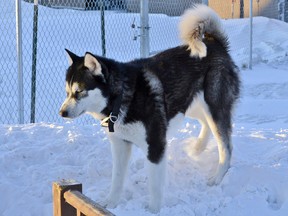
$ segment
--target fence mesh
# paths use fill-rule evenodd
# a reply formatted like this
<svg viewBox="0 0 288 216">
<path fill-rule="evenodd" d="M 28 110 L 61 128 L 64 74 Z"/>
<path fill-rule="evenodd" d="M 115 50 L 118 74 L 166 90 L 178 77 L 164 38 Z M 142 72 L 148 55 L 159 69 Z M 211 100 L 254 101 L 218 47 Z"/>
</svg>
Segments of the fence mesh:
<svg viewBox="0 0 288 216">
<path fill-rule="evenodd" d="M 10 3 L 9 1 L 0 1 L 0 89 L 1 87 L 0 96 L 0 123 L 17 123 L 17 64 L 16 41 L 16 32 L 15 5 Z"/>
<path fill-rule="evenodd" d="M 87 51 L 121 61 L 125 61 L 140 57 L 140 45 L 139 34 L 140 18 L 139 14 L 140 8 L 140 0 L 39 0 L 38 13 L 32 0 L 21 1 L 22 15 L 23 70 L 24 82 L 24 122 L 29 123 L 33 114 L 33 101 L 35 95 L 35 122 L 60 122 L 64 121 L 58 115 L 58 111 L 65 96 L 65 74 L 68 64 L 65 48 L 81 56 Z M 13 124 L 18 123 L 17 69 L 15 1 L 5 0 L 0 2 L 0 86 L 2 90 L 0 94 L 0 124 Z M 150 19 L 149 25 L 150 41 L 150 53 L 154 54 L 165 49 L 179 45 L 178 32 L 179 15 L 194 3 L 200 3 L 202 0 L 149 0 Z M 209 4 L 225 21 L 225 28 L 229 29 L 229 36 L 236 37 L 242 27 L 246 29 L 249 19 L 244 19 L 249 16 L 249 0 L 210 0 Z M 287 21 L 288 9 L 288 0 L 273 1 L 269 0 L 253 0 L 253 15 L 267 17 Z M 241 38 L 231 44 L 231 50 L 244 50 L 235 54 L 234 58 L 248 58 L 249 35 L 247 30 L 247 38 Z M 81 118 L 79 122 L 83 124 L 95 122 L 89 117 Z M 36 90 L 33 96 L 33 90 L 34 86 Z M 256 44 L 257 39 L 253 38 Z M 37 32 L 34 31 L 37 26 Z"/>
<path fill-rule="evenodd" d="M 139 52 L 139 44 L 133 40 L 133 30 L 131 27 L 132 22 L 139 22 L 139 14 L 129 13 L 122 1 L 72 1 L 64 0 L 62 1 L 40 0 L 37 9 L 34 5 L 33 1 L 22 1 L 22 30 L 23 64 L 24 90 L 24 123 L 30 122 L 33 115 L 34 105 L 35 107 L 35 122 L 61 122 L 63 121 L 57 113 L 65 97 L 65 72 L 68 66 L 67 56 L 64 49 L 66 48 L 81 56 L 87 51 L 100 55 L 104 54 L 108 57 L 112 58 L 116 58 L 121 61 L 129 59 L 135 58 L 135 53 Z M 9 1 L 1 1 L 0 13 L 1 31 L 1 62 L 0 81 L 2 89 L 6 89 L 0 93 L 1 101 L 1 112 L 0 123 L 5 123 L 10 124 L 18 122 L 17 97 L 17 58 L 16 47 L 15 2 Z M 92 118 L 86 117 L 79 120 L 81 123 L 93 122 Z M 123 13 L 127 13 L 126 19 L 121 19 Z M 35 33 L 35 26 L 37 26 L 37 36 Z M 33 94 L 33 86 L 35 86 L 35 94 Z M 101 12 L 102 4 L 105 10 Z M 101 32 L 105 27 L 105 33 Z M 34 97 L 36 104 L 33 103 Z M 105 41 L 101 38 L 105 37 Z"/>
</svg>

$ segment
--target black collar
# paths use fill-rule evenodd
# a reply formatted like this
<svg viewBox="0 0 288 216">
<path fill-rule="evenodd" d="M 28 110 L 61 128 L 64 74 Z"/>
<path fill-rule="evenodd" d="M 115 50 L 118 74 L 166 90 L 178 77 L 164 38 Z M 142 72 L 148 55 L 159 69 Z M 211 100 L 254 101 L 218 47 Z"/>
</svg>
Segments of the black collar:
<svg viewBox="0 0 288 216">
<path fill-rule="evenodd" d="M 106 127 L 108 127 L 109 131 L 110 132 L 114 132 L 114 123 L 118 120 L 120 111 L 120 109 L 122 101 L 122 93 L 119 93 L 121 94 L 117 96 L 113 104 L 113 108 L 111 114 L 110 112 L 109 116 L 101 120 L 101 126 Z"/>
<path fill-rule="evenodd" d="M 110 116 L 108 123 L 109 132 L 114 132 L 114 123 L 118 120 L 120 111 L 120 109 L 122 101 L 122 94 L 123 94 L 121 91 L 120 95 L 118 95 L 114 102 L 112 112 L 111 111 L 109 118 Z"/>
<path fill-rule="evenodd" d="M 109 116 L 101 120 L 101 126 L 106 127 L 108 127 L 109 131 L 110 132 L 114 132 L 114 125 L 116 121 L 117 121 L 119 117 L 120 109 L 122 103 L 123 87 L 123 79 L 121 80 L 122 82 L 121 91 L 120 93 L 115 99 L 112 103 L 112 111 L 109 115 Z M 122 79 L 122 76 L 121 77 Z"/>
</svg>

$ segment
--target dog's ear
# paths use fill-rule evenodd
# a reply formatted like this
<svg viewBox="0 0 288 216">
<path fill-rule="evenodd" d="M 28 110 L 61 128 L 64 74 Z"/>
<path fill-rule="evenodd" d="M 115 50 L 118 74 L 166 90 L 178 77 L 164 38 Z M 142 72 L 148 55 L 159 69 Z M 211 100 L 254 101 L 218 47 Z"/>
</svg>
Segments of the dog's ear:
<svg viewBox="0 0 288 216">
<path fill-rule="evenodd" d="M 96 59 L 94 55 L 88 52 L 85 54 L 84 61 L 84 66 L 88 68 L 90 72 L 91 72 L 95 75 L 102 75 L 102 70 L 101 65 L 97 59 Z"/>
<path fill-rule="evenodd" d="M 65 49 L 66 53 L 67 51 L 69 64 L 70 66 L 74 63 L 72 62 L 75 62 L 77 58 L 80 58 L 78 56 L 67 49 Z"/>
</svg>

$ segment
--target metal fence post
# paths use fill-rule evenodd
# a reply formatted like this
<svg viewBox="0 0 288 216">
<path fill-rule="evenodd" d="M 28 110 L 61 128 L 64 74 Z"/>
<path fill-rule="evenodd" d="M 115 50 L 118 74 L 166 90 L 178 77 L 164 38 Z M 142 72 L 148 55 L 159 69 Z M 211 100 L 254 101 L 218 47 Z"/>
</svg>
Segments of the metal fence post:
<svg viewBox="0 0 288 216">
<path fill-rule="evenodd" d="M 37 42 L 38 24 L 38 0 L 34 0 L 34 7 L 33 24 L 33 28 L 32 55 L 32 69 L 31 88 L 31 110 L 30 123 L 35 123 L 35 117 L 36 99 L 36 77 L 37 59 Z"/>
<path fill-rule="evenodd" d="M 288 0 L 285 0 L 284 3 L 284 7 L 283 5 L 284 9 L 284 13 L 283 17 L 285 22 L 288 22 Z"/>
<path fill-rule="evenodd" d="M 140 17 L 141 21 L 140 30 L 140 57 L 144 58 L 149 56 L 150 49 L 149 44 L 149 13 L 149 0 L 141 0 L 140 3 Z"/>
<path fill-rule="evenodd" d="M 253 34 L 252 36 L 253 30 L 253 0 L 250 0 L 250 7 L 249 12 L 250 26 L 249 24 L 250 32 L 249 47 L 249 69 L 252 69 L 252 56 L 253 40 Z"/>
<path fill-rule="evenodd" d="M 240 18 L 244 18 L 244 0 L 240 0 Z"/>
<path fill-rule="evenodd" d="M 102 51 L 102 56 L 104 56 L 105 58 L 106 54 L 106 48 L 105 33 L 105 4 L 104 0 L 101 0 L 101 4 L 100 8 L 101 14 L 101 35 Z"/>
<path fill-rule="evenodd" d="M 17 51 L 18 77 L 18 120 L 19 124 L 23 124 L 24 122 L 24 112 L 23 93 L 23 66 L 22 47 L 22 24 L 21 5 L 21 0 L 15 0 L 16 10 L 16 33 Z"/>
</svg>

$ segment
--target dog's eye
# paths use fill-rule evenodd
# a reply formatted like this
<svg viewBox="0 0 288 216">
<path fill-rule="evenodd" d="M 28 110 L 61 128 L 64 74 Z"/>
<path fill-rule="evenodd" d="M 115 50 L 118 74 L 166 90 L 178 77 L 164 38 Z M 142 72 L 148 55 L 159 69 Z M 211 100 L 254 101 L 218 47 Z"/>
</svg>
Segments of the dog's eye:
<svg viewBox="0 0 288 216">
<path fill-rule="evenodd" d="M 76 90 L 74 95 L 76 99 L 79 99 L 81 95 L 81 92 L 82 94 L 83 90 Z"/>
</svg>

